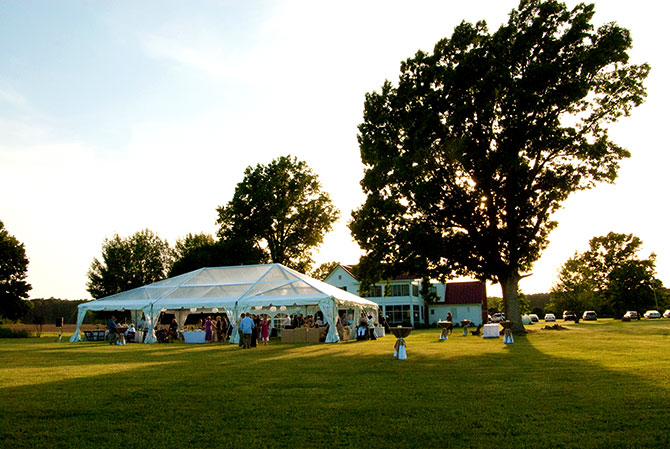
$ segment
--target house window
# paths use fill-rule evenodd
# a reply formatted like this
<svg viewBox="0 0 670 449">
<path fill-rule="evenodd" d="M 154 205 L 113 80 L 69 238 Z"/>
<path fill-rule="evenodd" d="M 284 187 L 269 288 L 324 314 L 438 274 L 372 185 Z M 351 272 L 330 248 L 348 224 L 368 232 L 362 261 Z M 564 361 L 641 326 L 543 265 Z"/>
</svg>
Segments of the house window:
<svg viewBox="0 0 670 449">
<path fill-rule="evenodd" d="M 345 291 L 347 291 L 347 286 L 340 286 L 342 287 L 337 287 Z"/>
<path fill-rule="evenodd" d="M 338 275 L 338 279 L 341 280 L 342 279 L 342 275 Z"/>
<path fill-rule="evenodd" d="M 388 319 L 390 325 L 410 324 L 410 305 L 386 305 L 386 312 Z"/>
<path fill-rule="evenodd" d="M 419 286 L 414 284 L 413 286 L 412 284 L 412 295 L 415 297 L 419 297 Z"/>
<path fill-rule="evenodd" d="M 433 309 L 431 309 L 431 315 L 434 315 L 435 313 L 434 314 L 435 310 Z"/>
<path fill-rule="evenodd" d="M 369 287 L 368 291 L 363 293 L 361 296 L 364 297 L 382 297 L 382 286 L 373 286 Z"/>
<path fill-rule="evenodd" d="M 399 285 L 391 285 L 391 296 L 397 297 L 398 296 L 409 296 L 409 285 L 407 284 L 403 284 Z"/>
<path fill-rule="evenodd" d="M 413 317 L 415 325 L 420 323 L 421 317 L 420 310 L 420 306 L 414 305 L 413 308 Z"/>
</svg>

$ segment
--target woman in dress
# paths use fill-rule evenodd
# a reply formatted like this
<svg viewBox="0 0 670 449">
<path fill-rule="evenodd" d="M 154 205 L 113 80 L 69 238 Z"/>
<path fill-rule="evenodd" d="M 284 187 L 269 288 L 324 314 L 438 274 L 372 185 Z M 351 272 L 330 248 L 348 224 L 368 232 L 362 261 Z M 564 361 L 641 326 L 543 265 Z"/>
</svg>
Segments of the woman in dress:
<svg viewBox="0 0 670 449">
<path fill-rule="evenodd" d="M 205 339 L 207 342 L 211 342 L 212 338 L 212 324 L 211 317 L 208 316 L 205 322 Z"/>
<path fill-rule="evenodd" d="M 269 334 L 269 327 L 267 319 L 264 317 L 260 320 L 259 325 L 259 330 L 260 336 L 264 346 L 268 346 Z"/>
</svg>

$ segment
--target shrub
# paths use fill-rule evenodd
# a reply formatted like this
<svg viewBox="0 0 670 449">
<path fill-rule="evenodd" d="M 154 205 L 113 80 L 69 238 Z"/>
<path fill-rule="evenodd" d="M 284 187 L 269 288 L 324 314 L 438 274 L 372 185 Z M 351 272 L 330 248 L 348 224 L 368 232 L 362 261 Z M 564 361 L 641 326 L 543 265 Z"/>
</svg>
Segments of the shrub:
<svg viewBox="0 0 670 449">
<path fill-rule="evenodd" d="M 29 336 L 28 332 L 25 330 L 14 330 L 0 327 L 0 338 L 28 338 Z"/>
</svg>

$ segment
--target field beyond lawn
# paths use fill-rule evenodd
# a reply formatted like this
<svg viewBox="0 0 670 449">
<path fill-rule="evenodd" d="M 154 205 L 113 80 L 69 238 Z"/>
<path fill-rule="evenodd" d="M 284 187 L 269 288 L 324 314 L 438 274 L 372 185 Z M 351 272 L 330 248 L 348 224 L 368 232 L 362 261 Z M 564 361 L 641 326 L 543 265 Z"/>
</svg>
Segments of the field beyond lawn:
<svg viewBox="0 0 670 449">
<path fill-rule="evenodd" d="M 408 359 L 400 362 L 392 357 L 394 336 L 387 336 L 376 341 L 310 345 L 286 344 L 273 340 L 269 346 L 244 351 L 230 344 L 187 345 L 183 343 L 115 346 L 97 342 L 55 343 L 54 338 L 0 339 L 0 447 L 153 448 L 224 447 L 425 447 L 522 448 L 539 447 L 670 448 L 670 320 L 629 322 L 601 321 L 566 325 L 567 331 L 540 330 L 544 323 L 527 326 L 531 333 L 506 346 L 501 339 L 464 338 L 457 329 L 447 341 L 439 342 L 439 330 L 416 330 L 406 339 Z"/>
</svg>

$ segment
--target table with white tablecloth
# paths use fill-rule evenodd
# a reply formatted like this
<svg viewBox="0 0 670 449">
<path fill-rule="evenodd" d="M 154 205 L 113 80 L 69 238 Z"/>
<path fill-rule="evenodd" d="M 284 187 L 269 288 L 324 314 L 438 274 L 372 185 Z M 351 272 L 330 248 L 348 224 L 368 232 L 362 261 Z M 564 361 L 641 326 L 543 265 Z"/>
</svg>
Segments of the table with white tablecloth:
<svg viewBox="0 0 670 449">
<path fill-rule="evenodd" d="M 500 336 L 500 332 L 499 325 L 494 323 L 495 324 L 485 324 L 483 327 L 483 337 L 486 338 L 497 338 Z"/>
<path fill-rule="evenodd" d="M 205 336 L 205 332 L 198 330 L 196 331 L 184 331 L 182 332 L 184 339 L 184 343 L 206 343 Z"/>
</svg>

